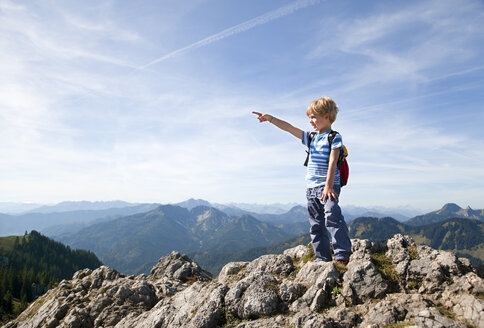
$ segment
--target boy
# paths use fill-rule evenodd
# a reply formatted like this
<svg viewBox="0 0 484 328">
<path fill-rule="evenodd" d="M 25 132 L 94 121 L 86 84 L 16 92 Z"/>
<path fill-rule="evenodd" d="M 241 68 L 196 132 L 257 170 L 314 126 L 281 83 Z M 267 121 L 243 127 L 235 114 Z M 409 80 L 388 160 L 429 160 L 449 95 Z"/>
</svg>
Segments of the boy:
<svg viewBox="0 0 484 328">
<path fill-rule="evenodd" d="M 309 106 L 306 113 L 310 120 L 311 125 L 317 132 L 310 143 L 309 138 L 310 132 L 305 132 L 295 127 L 290 124 L 271 115 L 254 112 L 261 123 L 267 121 L 281 129 L 290 133 L 301 140 L 304 145 L 309 146 L 310 154 L 306 177 L 307 185 L 307 197 L 311 239 L 317 262 L 332 260 L 328 230 L 331 235 L 335 261 L 347 266 L 351 252 L 351 244 L 348 234 L 348 229 L 340 208 L 338 204 L 338 199 L 340 192 L 340 186 L 339 171 L 336 166 L 339 154 L 343 145 L 341 134 L 336 134 L 332 142 L 330 152 L 328 136 L 331 131 L 331 127 L 336 118 L 338 108 L 333 100 L 327 96 L 313 101 Z"/>
</svg>

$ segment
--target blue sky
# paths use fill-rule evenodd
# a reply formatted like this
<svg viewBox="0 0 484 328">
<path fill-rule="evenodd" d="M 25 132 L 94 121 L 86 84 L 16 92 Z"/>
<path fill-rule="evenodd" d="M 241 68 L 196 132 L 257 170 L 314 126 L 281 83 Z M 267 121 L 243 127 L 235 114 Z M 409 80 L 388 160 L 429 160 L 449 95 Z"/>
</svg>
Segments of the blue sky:
<svg viewBox="0 0 484 328">
<path fill-rule="evenodd" d="M 313 99 L 330 95 L 341 110 L 333 127 L 340 132 L 349 151 L 350 181 L 340 197 L 343 205 L 376 206 L 407 206 L 434 210 L 449 202 L 484 209 L 484 108 L 484 3 L 480 1 L 319 1 L 315 0 L 271 1 L 196 0 L 192 1 L 0 1 L 0 201 L 52 203 L 68 200 L 122 200 L 134 202 L 179 202 L 191 197 L 222 203 L 233 202 L 266 203 L 305 202 L 304 162 L 305 150 L 298 140 L 268 124 L 260 124 L 250 111 L 268 112 L 305 130 L 311 129 L 304 111 Z"/>
</svg>

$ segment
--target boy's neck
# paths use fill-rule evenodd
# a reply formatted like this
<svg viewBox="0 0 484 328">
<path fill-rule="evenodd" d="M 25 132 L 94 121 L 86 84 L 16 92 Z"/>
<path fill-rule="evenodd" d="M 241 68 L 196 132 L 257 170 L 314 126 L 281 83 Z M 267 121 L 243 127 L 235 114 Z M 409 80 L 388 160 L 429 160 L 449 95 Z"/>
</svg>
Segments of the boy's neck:
<svg viewBox="0 0 484 328">
<path fill-rule="evenodd" d="M 324 134 L 326 132 L 331 130 L 331 126 L 330 124 L 328 128 L 328 126 L 324 127 L 320 130 L 317 132 L 320 134 Z"/>
</svg>

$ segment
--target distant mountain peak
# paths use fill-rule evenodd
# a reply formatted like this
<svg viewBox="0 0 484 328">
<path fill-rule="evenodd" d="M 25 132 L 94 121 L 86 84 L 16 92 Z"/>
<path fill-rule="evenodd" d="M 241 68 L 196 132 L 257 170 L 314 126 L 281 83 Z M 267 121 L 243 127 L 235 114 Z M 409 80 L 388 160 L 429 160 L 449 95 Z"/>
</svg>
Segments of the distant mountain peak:
<svg viewBox="0 0 484 328">
<path fill-rule="evenodd" d="M 202 199 L 197 199 L 191 198 L 183 202 L 175 204 L 174 205 L 186 208 L 189 210 L 192 210 L 193 208 L 201 206 L 212 207 L 212 205 L 211 203 L 207 201 Z"/>
<path fill-rule="evenodd" d="M 426 214 L 417 216 L 406 221 L 407 224 L 415 226 L 423 225 L 437 222 L 452 218 L 470 218 L 479 220 L 484 222 L 484 210 L 472 210 L 469 205 L 466 209 L 461 208 L 461 207 L 454 203 L 447 203 L 439 210 L 434 211 Z"/>
<path fill-rule="evenodd" d="M 442 213 L 455 213 L 463 209 L 455 203 L 448 203 L 444 205 L 437 213 L 441 214 Z"/>
</svg>

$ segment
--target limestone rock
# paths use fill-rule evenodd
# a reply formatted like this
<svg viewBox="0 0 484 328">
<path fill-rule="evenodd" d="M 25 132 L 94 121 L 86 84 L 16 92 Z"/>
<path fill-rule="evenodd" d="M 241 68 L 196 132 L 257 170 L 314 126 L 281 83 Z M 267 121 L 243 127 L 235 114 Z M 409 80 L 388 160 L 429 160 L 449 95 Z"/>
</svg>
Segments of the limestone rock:
<svg viewBox="0 0 484 328">
<path fill-rule="evenodd" d="M 265 255 L 256 259 L 248 264 L 246 268 L 247 274 L 253 273 L 262 272 L 270 273 L 283 276 L 288 276 L 295 268 L 292 260 L 290 256 L 284 255 Z"/>
<path fill-rule="evenodd" d="M 332 262 L 309 262 L 304 265 L 298 273 L 296 277 L 295 282 L 302 284 L 308 289 L 301 297 L 292 303 L 291 307 L 291 311 L 296 312 L 309 308 L 313 311 L 318 311 L 325 307 L 330 305 L 333 290 L 336 286 L 340 275 L 334 266 Z"/>
<path fill-rule="evenodd" d="M 218 282 L 228 283 L 232 280 L 240 280 L 239 272 L 240 273 L 245 269 L 249 263 L 250 262 L 230 262 L 223 267 L 217 278 Z"/>
<path fill-rule="evenodd" d="M 263 316 L 269 316 L 282 311 L 282 302 L 278 294 L 279 286 L 278 280 L 272 275 L 267 273 L 262 272 L 258 274 L 253 274 L 240 281 L 228 291 L 225 300 L 228 311 L 235 317 L 243 319 L 252 319 L 259 318 Z"/>
<path fill-rule="evenodd" d="M 283 252 L 283 254 L 289 256 L 294 259 L 298 259 L 303 257 L 304 256 L 310 252 L 309 248 L 303 245 L 298 245 L 298 246 L 288 249 Z"/>
<path fill-rule="evenodd" d="M 343 289 L 342 293 L 348 302 L 353 305 L 363 303 L 374 298 L 380 298 L 387 292 L 388 285 L 382 277 L 373 263 L 368 260 L 362 260 L 358 261 L 354 261 L 349 263 L 343 278 Z"/>
<path fill-rule="evenodd" d="M 185 255 L 183 255 L 175 251 L 174 250 L 171 254 L 160 259 L 158 263 L 152 268 L 151 272 L 151 276 L 158 277 L 162 277 L 184 281 L 191 279 L 202 281 L 208 281 L 212 279 L 211 274 L 203 269 L 196 263 L 192 261 Z"/>
<path fill-rule="evenodd" d="M 395 324 L 414 327 L 463 327 L 470 326 L 484 328 L 484 283 L 469 263 L 449 252 L 434 250 L 426 246 L 416 246 L 410 237 L 397 234 L 385 242 L 373 244 L 367 240 L 352 240 L 353 253 L 346 269 L 329 262 L 304 262 L 303 258 L 309 249 L 303 245 L 287 250 L 283 255 L 265 255 L 251 262 L 234 262 L 226 265 L 215 280 L 203 269 L 185 255 L 174 252 L 160 259 L 149 275 L 126 276 L 106 266 L 93 270 L 83 270 L 76 272 L 71 280 L 64 280 L 33 303 L 17 318 L 6 324 L 5 328 L 56 327 L 72 328 L 91 327 L 145 328 L 184 327 L 194 328 L 227 327 L 251 328 L 268 327 L 382 327 Z"/>
</svg>

